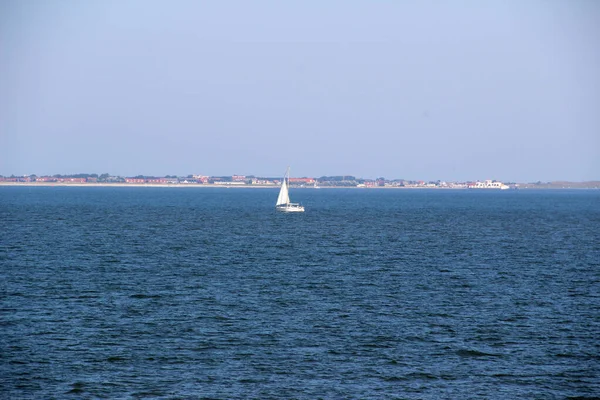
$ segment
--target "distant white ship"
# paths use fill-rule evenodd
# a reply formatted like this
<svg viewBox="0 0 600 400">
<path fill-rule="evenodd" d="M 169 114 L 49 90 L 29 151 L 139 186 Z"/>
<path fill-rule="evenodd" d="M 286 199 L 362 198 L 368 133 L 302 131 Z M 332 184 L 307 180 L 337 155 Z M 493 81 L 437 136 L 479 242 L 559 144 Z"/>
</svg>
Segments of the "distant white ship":
<svg viewBox="0 0 600 400">
<path fill-rule="evenodd" d="M 474 189 L 497 189 L 504 190 L 509 189 L 509 186 L 501 182 L 489 180 L 486 180 L 482 182 L 477 182 L 468 186 L 469 188 Z"/>
</svg>

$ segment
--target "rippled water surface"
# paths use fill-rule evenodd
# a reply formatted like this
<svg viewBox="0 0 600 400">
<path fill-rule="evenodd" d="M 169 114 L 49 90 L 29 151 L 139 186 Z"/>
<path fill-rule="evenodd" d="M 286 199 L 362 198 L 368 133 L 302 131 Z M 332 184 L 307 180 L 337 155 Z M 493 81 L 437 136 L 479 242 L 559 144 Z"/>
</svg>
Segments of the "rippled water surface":
<svg viewBox="0 0 600 400">
<path fill-rule="evenodd" d="M 9 399 L 28 398 L 252 398 L 549 399 L 590 398 L 600 395 L 600 191 L 464 191 L 312 189 L 292 190 L 292 198 L 305 204 L 307 213 L 285 215 L 274 212 L 275 189 L 1 187 L 0 192 L 0 397 Z"/>
</svg>

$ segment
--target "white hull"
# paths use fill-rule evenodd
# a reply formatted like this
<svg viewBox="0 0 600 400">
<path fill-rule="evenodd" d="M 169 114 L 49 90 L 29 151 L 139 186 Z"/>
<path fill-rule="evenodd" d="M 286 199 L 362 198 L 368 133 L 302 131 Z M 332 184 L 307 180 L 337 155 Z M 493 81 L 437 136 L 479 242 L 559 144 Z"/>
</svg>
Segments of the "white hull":
<svg viewBox="0 0 600 400">
<path fill-rule="evenodd" d="M 295 204 L 290 204 L 278 206 L 276 208 L 277 211 L 284 212 L 303 212 L 305 211 L 303 206 Z"/>
</svg>

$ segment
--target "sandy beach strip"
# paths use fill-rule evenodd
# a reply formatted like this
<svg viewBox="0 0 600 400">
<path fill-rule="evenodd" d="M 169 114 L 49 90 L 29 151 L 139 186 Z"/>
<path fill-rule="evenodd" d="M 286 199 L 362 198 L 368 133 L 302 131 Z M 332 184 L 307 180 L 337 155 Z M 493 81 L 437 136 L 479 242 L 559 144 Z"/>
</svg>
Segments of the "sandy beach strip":
<svg viewBox="0 0 600 400">
<path fill-rule="evenodd" d="M 213 184 L 151 184 L 119 183 L 80 183 L 58 182 L 0 182 L 0 186 L 46 187 L 108 187 L 131 188 L 219 188 L 264 189 L 279 189 L 281 185 L 235 185 Z M 292 186 L 294 190 L 299 189 L 359 189 L 368 190 L 377 189 L 379 190 L 384 189 L 388 190 L 393 189 L 415 189 L 458 190 L 456 189 L 464 190 L 464 187 L 429 187 L 407 186 L 403 187 L 395 186 L 382 186 L 368 187 L 346 186 L 321 186 L 316 188 L 310 186 Z"/>
</svg>

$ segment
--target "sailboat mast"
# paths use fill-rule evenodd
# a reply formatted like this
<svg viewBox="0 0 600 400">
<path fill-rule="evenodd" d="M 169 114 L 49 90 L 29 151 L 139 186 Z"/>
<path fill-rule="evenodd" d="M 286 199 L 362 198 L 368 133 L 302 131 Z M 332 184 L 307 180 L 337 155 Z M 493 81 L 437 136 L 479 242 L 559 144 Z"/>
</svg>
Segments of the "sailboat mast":
<svg viewBox="0 0 600 400">
<path fill-rule="evenodd" d="M 289 182 L 290 170 L 290 166 L 288 166 L 287 169 L 286 175 L 287 183 L 286 181 L 288 189 L 289 191 L 290 186 Z"/>
</svg>

